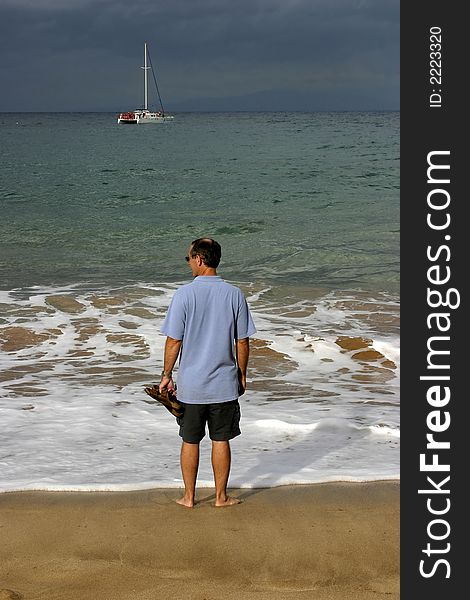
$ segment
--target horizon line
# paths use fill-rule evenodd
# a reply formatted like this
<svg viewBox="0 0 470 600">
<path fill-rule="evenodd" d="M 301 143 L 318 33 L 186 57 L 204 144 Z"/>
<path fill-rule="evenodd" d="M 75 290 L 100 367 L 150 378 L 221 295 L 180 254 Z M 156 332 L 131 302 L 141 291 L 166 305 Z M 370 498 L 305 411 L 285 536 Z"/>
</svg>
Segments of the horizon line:
<svg viewBox="0 0 470 600">
<path fill-rule="evenodd" d="M 274 110 L 266 109 L 260 109 L 252 110 L 244 109 L 234 110 L 214 110 L 204 109 L 184 110 L 164 111 L 170 113 L 190 114 L 193 113 L 282 113 L 304 113 L 308 114 L 315 113 L 326 113 L 375 112 L 400 112 L 400 108 L 366 108 L 362 109 L 316 109 L 312 110 L 290 109 L 278 109 Z M 116 114 L 123 111 L 118 110 L 15 110 L 0 110 L 0 114 Z"/>
</svg>

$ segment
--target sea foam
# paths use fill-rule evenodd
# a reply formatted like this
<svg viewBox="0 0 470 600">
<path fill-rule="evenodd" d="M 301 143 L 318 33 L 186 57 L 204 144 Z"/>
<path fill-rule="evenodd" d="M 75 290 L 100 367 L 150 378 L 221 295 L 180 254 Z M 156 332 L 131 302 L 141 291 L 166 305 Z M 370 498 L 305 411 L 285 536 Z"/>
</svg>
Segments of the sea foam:
<svg viewBox="0 0 470 600">
<path fill-rule="evenodd" d="M 178 427 L 173 417 L 144 393 L 143 386 L 156 380 L 161 369 L 165 338 L 158 331 L 177 284 L 140 283 L 133 286 L 96 289 L 82 285 L 0 291 L 2 307 L 0 408 L 2 427 L 0 446 L 1 491 L 28 489 L 73 490 L 115 490 L 181 486 Z M 294 291 L 284 295 L 272 287 L 247 285 L 242 283 L 258 330 L 253 338 L 247 392 L 241 399 L 241 436 L 233 440 L 232 486 L 255 487 L 339 480 L 358 481 L 399 477 L 399 341 L 397 328 L 390 325 L 397 315 L 397 305 L 384 295 L 371 298 L 363 294 L 317 294 L 309 300 Z M 208 437 L 202 441 L 199 485 L 213 485 Z"/>
</svg>

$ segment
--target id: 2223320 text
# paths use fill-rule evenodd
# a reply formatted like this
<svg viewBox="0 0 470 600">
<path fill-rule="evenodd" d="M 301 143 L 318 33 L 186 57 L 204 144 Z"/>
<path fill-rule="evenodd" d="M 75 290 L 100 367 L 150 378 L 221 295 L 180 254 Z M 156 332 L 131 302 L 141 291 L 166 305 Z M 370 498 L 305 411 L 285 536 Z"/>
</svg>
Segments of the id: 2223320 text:
<svg viewBox="0 0 470 600">
<path fill-rule="evenodd" d="M 429 106 L 432 108 L 440 108 L 442 104 L 442 65 L 441 61 L 442 55 L 442 41 L 441 28 L 437 26 L 432 26 L 429 31 L 430 36 L 429 37 L 429 82 L 431 86 L 431 92 L 429 96 Z"/>
</svg>

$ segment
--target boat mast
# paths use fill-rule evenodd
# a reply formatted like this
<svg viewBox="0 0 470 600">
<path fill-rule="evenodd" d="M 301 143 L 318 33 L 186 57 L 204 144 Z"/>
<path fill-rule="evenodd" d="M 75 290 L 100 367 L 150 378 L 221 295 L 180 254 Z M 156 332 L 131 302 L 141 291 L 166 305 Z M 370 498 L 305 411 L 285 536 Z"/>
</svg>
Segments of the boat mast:
<svg viewBox="0 0 470 600">
<path fill-rule="evenodd" d="M 148 70 L 147 61 L 147 44 L 145 41 L 144 46 L 144 67 L 143 67 L 145 72 L 144 79 L 144 109 L 148 111 L 148 81 L 147 74 Z"/>
</svg>

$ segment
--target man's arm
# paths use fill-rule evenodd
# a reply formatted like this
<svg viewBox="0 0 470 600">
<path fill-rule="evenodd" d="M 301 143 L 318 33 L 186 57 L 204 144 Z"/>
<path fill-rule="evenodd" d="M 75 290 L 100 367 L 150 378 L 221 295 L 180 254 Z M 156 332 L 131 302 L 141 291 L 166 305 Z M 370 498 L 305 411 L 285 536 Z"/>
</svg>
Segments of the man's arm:
<svg viewBox="0 0 470 600">
<path fill-rule="evenodd" d="M 244 338 L 236 341 L 236 355 L 238 367 L 239 389 L 239 395 L 245 394 L 246 386 L 246 378 L 249 355 L 249 338 Z"/>
<path fill-rule="evenodd" d="M 159 388 L 160 392 L 166 389 L 173 392 L 175 389 L 172 376 L 172 371 L 180 351 L 182 340 L 176 340 L 168 336 L 165 343 L 164 360 L 164 374 L 162 376 Z"/>
</svg>

